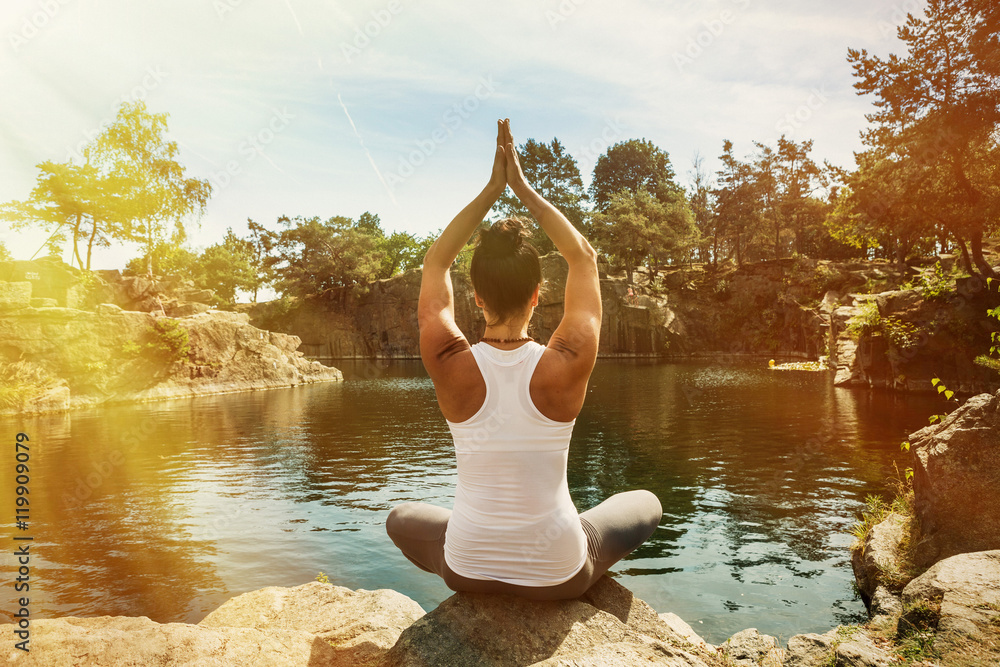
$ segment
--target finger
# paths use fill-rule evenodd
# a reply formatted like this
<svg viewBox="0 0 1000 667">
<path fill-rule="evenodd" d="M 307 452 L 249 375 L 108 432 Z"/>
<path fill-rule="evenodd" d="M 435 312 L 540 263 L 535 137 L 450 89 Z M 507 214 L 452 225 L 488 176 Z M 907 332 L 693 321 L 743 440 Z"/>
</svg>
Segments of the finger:
<svg viewBox="0 0 1000 667">
<path fill-rule="evenodd" d="M 504 137 L 503 122 L 502 120 L 498 119 L 497 124 L 497 142 L 498 146 L 502 146 Z"/>
</svg>

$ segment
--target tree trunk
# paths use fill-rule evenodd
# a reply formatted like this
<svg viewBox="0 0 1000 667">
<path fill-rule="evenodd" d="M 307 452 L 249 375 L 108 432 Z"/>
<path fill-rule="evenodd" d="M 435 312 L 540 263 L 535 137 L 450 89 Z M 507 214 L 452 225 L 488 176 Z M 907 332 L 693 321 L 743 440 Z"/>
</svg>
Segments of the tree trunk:
<svg viewBox="0 0 1000 667">
<path fill-rule="evenodd" d="M 983 278 L 998 278 L 997 274 L 989 264 L 983 255 L 983 246 L 982 248 L 983 235 L 982 231 L 977 230 L 971 236 L 970 241 L 972 257 Z"/>
<path fill-rule="evenodd" d="M 76 222 L 73 228 L 73 253 L 76 259 L 79 268 L 83 269 L 83 263 L 80 256 L 78 246 L 79 232 L 82 214 L 78 213 L 76 216 Z"/>
<path fill-rule="evenodd" d="M 92 249 L 97 234 L 98 224 L 98 220 L 92 217 L 93 229 L 89 239 L 87 249 L 87 255 L 86 270 L 90 270 L 91 265 Z"/>
<path fill-rule="evenodd" d="M 955 240 L 961 251 L 963 265 L 966 271 L 972 276 L 976 275 L 967 245 L 964 239 L 957 235 L 955 235 Z"/>
</svg>

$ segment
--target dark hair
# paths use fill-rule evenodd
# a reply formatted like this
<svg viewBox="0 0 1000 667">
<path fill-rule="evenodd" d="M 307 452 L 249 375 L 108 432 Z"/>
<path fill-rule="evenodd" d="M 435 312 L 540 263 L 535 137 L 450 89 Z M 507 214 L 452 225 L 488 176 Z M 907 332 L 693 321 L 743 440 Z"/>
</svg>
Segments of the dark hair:
<svg viewBox="0 0 1000 667">
<path fill-rule="evenodd" d="M 536 248 L 524 240 L 531 235 L 523 220 L 516 217 L 509 217 L 498 221 L 487 227 L 480 227 L 470 267 L 470 276 L 474 289 L 497 320 L 487 325 L 493 326 L 506 322 L 526 309 L 534 290 L 541 282 L 541 263 Z"/>
</svg>

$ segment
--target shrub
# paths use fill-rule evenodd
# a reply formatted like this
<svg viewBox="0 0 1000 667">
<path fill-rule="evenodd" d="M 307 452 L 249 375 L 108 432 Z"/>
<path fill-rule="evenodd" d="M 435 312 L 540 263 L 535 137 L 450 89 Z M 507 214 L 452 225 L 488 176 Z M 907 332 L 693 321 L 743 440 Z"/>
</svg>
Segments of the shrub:
<svg viewBox="0 0 1000 667">
<path fill-rule="evenodd" d="M 0 363 L 0 408 L 18 410 L 22 409 L 27 402 L 52 387 L 58 385 L 59 381 L 42 368 L 30 362 L 24 360 L 11 363 Z"/>
</svg>

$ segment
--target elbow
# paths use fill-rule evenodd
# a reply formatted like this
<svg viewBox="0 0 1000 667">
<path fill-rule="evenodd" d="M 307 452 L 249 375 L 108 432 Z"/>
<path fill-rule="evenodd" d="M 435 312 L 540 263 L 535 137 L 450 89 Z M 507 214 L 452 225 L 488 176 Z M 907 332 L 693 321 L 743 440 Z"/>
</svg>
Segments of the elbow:
<svg viewBox="0 0 1000 667">
<path fill-rule="evenodd" d="M 568 262 L 583 264 L 592 264 L 596 266 L 598 258 L 598 254 L 585 237 L 580 236 L 579 241 L 570 251 L 563 254 Z"/>
</svg>

